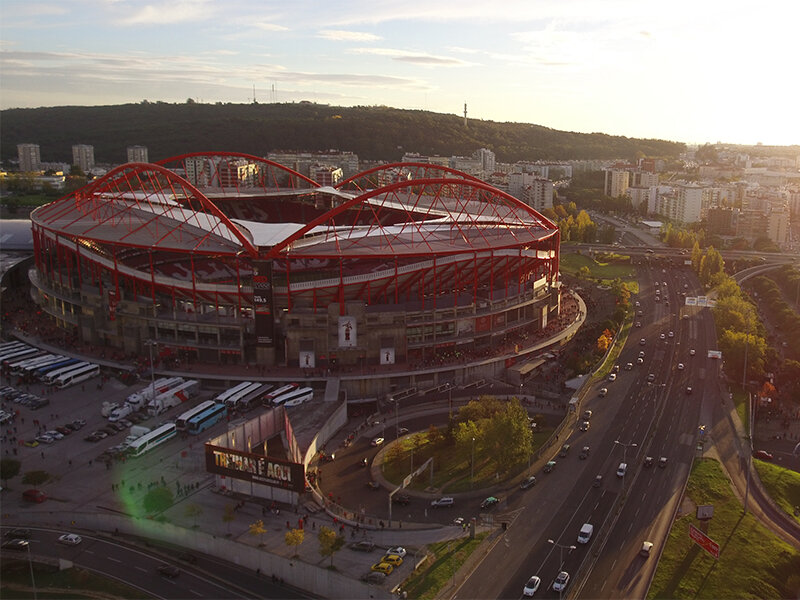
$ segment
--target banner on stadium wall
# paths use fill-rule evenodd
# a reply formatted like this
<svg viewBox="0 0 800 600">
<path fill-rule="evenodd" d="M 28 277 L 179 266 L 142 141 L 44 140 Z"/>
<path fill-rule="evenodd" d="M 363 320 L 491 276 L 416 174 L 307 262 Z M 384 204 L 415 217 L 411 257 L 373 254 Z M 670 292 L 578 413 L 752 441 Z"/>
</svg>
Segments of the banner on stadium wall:
<svg viewBox="0 0 800 600">
<path fill-rule="evenodd" d="M 548 310 L 546 305 L 541 307 L 541 311 L 542 315 L 541 319 L 542 323 L 541 327 L 542 329 L 546 327 L 547 327 L 548 321 Z"/>
<path fill-rule="evenodd" d="M 457 321 L 457 335 L 463 335 L 472 333 L 474 330 L 475 324 L 472 319 L 461 319 Z"/>
<path fill-rule="evenodd" d="M 355 317 L 349 316 L 340 316 L 338 322 L 338 342 L 340 348 L 355 347 L 357 344 L 357 325 Z"/>
<path fill-rule="evenodd" d="M 253 279 L 253 300 L 256 341 L 259 346 L 274 347 L 274 342 L 273 289 L 272 284 L 272 261 L 254 261 L 253 266 L 254 270 Z"/>
<path fill-rule="evenodd" d="M 116 307 L 118 306 L 119 298 L 116 290 L 110 289 L 108 291 L 108 298 L 109 318 L 110 322 L 115 320 Z"/>
<path fill-rule="evenodd" d="M 395 364 L 395 347 L 382 347 L 380 350 L 380 365 L 388 365 Z"/>
<path fill-rule="evenodd" d="M 487 315 L 485 316 L 479 316 L 475 318 L 475 330 L 478 332 L 486 332 L 491 330 L 491 317 Z"/>
<path fill-rule="evenodd" d="M 299 356 L 299 366 L 302 368 L 315 368 L 315 351 L 300 351 Z"/>
</svg>

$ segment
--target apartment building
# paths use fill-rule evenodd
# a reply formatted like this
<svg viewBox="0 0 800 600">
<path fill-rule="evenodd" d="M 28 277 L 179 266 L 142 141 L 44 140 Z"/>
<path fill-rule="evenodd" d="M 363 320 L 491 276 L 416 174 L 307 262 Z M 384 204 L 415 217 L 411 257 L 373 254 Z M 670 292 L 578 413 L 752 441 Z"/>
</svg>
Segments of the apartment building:
<svg viewBox="0 0 800 600">
<path fill-rule="evenodd" d="M 41 161 L 40 148 L 39 144 L 23 143 L 17 145 L 19 165 L 19 170 L 22 172 L 35 172 L 41 170 Z"/>
<path fill-rule="evenodd" d="M 78 144 L 72 146 L 72 165 L 76 165 L 85 173 L 87 173 L 93 169 L 95 165 L 94 148 L 92 145 Z"/>
</svg>

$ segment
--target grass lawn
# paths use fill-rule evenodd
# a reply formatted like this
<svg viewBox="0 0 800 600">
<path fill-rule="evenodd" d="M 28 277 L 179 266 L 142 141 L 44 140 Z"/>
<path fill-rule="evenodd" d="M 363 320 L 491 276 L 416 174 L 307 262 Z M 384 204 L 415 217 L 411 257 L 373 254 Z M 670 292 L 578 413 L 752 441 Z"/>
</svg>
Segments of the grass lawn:
<svg viewBox="0 0 800 600">
<path fill-rule="evenodd" d="M 429 442 L 427 433 L 419 433 L 406 437 L 387 449 L 382 467 L 384 478 L 398 486 L 412 469 L 412 447 L 414 470 L 429 458 L 434 457 L 434 475 L 431 481 L 430 470 L 414 479 L 408 487 L 413 490 L 422 491 L 429 487 L 440 488 L 443 493 L 456 493 L 497 485 L 498 481 L 494 463 L 476 447 L 474 472 L 470 469 L 471 448 L 460 449 L 456 446 L 434 446 Z M 533 435 L 533 443 L 532 456 L 538 448 L 548 440 L 552 432 L 552 428 L 544 428 Z M 527 463 L 521 463 L 503 478 L 512 479 L 521 473 L 527 467 Z"/>
<path fill-rule="evenodd" d="M 800 551 L 776 538 L 751 515 L 742 513 L 742 507 L 731 490 L 729 481 L 716 460 L 703 459 L 695 462 L 686 492 L 687 496 L 697 505 L 710 504 L 714 506 L 714 518 L 708 523 L 707 534 L 720 545 L 720 557 L 717 561 L 692 541 L 688 535 L 690 523 L 703 530 L 693 512 L 678 518 L 674 523 L 648 594 L 648 598 L 690 599 L 703 598 L 734 598 L 738 599 L 795 598 L 800 590 Z"/>
<path fill-rule="evenodd" d="M 621 263 L 606 263 L 598 262 L 588 255 L 564 252 L 560 255 L 559 269 L 564 272 L 577 277 L 580 269 L 585 266 L 589 269 L 590 277 L 595 283 L 599 279 L 606 285 L 618 278 L 625 282 L 632 295 L 639 294 L 639 285 L 635 267 L 629 264 Z"/>
<path fill-rule="evenodd" d="M 794 508 L 800 506 L 800 474 L 794 471 L 769 462 L 755 459 L 754 465 L 764 486 L 771 497 L 783 511 L 800 523 L 800 516 L 795 515 Z"/>
<path fill-rule="evenodd" d="M 55 566 L 33 563 L 36 594 L 34 596 L 29 565 L 27 561 L 17 560 L 4 561 L 2 581 L 0 588 L 0 598 L 29 599 L 37 598 L 41 600 L 64 600 L 94 598 L 150 598 L 141 591 L 112 580 L 104 578 L 79 568 L 70 568 L 59 572 Z"/>
<path fill-rule="evenodd" d="M 401 589 L 407 593 L 409 598 L 422 600 L 434 598 L 440 590 L 451 584 L 453 575 L 469 556 L 476 550 L 487 534 L 476 534 L 475 539 L 464 538 L 432 544 L 428 548 L 429 559 L 419 572 L 414 573 L 401 585 Z"/>
</svg>

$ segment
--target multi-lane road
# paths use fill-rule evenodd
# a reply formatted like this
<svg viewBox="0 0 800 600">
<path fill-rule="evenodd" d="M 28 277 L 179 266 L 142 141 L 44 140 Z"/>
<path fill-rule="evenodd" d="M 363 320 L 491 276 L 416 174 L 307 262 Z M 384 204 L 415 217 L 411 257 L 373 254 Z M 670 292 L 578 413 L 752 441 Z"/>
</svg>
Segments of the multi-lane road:
<svg viewBox="0 0 800 600">
<path fill-rule="evenodd" d="M 718 392 L 718 386 L 703 383 L 716 381 L 718 363 L 706 355 L 713 337 L 713 324 L 701 308 L 684 309 L 682 292 L 690 295 L 698 289 L 697 281 L 688 270 L 663 271 L 659 268 L 646 273 L 638 297 L 641 327 L 634 327 L 619 359 L 620 369 L 615 381 L 600 381 L 584 399 L 580 411 L 593 410 L 588 431 L 580 431 L 578 420 L 566 440 L 572 447 L 567 457 L 555 457 L 557 464 L 552 473 L 540 474 L 538 486 L 512 495 L 504 509 L 511 525 L 477 568 L 463 582 L 456 582 L 456 597 L 520 598 L 525 582 L 534 574 L 542 578 L 542 587 L 536 597 L 559 597 L 551 586 L 559 571 L 567 571 L 571 577 L 565 593 L 571 596 L 643 598 L 687 479 L 698 436 L 702 403 Z M 587 544 L 576 540 L 584 522 L 594 525 L 594 534 Z M 650 559 L 638 554 L 645 540 L 655 543 Z M 578 457 L 582 446 L 590 446 L 589 456 L 583 460 Z M 628 463 L 624 477 L 616 476 L 620 462 Z M 655 458 L 651 468 L 644 465 L 646 455 Z M 598 395 L 601 386 L 609 390 L 605 397 Z M 593 484 L 598 474 L 603 481 L 597 488 Z M 666 458 L 666 467 L 657 465 L 662 456 Z M 636 364 L 640 352 L 644 352 L 642 364 Z"/>
</svg>

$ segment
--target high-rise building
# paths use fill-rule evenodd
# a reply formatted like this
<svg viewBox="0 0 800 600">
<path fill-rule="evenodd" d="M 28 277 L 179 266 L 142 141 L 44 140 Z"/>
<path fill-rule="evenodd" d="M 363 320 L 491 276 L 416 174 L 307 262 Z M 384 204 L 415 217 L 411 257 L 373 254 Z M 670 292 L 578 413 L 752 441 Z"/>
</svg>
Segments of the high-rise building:
<svg viewBox="0 0 800 600">
<path fill-rule="evenodd" d="M 339 167 L 329 165 L 315 164 L 310 167 L 310 178 L 317 182 L 320 186 L 333 186 L 339 183 L 343 178 L 343 170 Z"/>
<path fill-rule="evenodd" d="M 17 145 L 18 152 L 19 166 L 20 171 L 25 172 L 32 172 L 41 170 L 41 163 L 40 148 L 38 144 L 23 143 Z"/>
<path fill-rule="evenodd" d="M 529 184 L 525 186 L 522 192 L 522 201 L 531 207 L 540 212 L 545 209 L 552 209 L 553 205 L 553 199 L 554 187 L 552 182 L 546 179 L 540 178 L 534 178 Z"/>
<path fill-rule="evenodd" d="M 94 147 L 91 145 L 79 144 L 72 146 L 72 165 L 76 165 L 85 173 L 89 172 L 95 165 L 94 152 Z"/>
<path fill-rule="evenodd" d="M 127 147 L 127 162 L 145 163 L 149 162 L 148 154 L 148 150 L 146 146 L 135 145 Z"/>
<path fill-rule="evenodd" d="M 630 174 L 628 170 L 624 169 L 617 169 L 611 168 L 605 170 L 604 195 L 614 198 L 624 196 L 630 184 Z"/>
<path fill-rule="evenodd" d="M 480 148 L 474 153 L 474 157 L 480 161 L 484 177 L 491 175 L 495 171 L 496 165 L 496 157 L 494 152 L 485 148 Z"/>
</svg>

